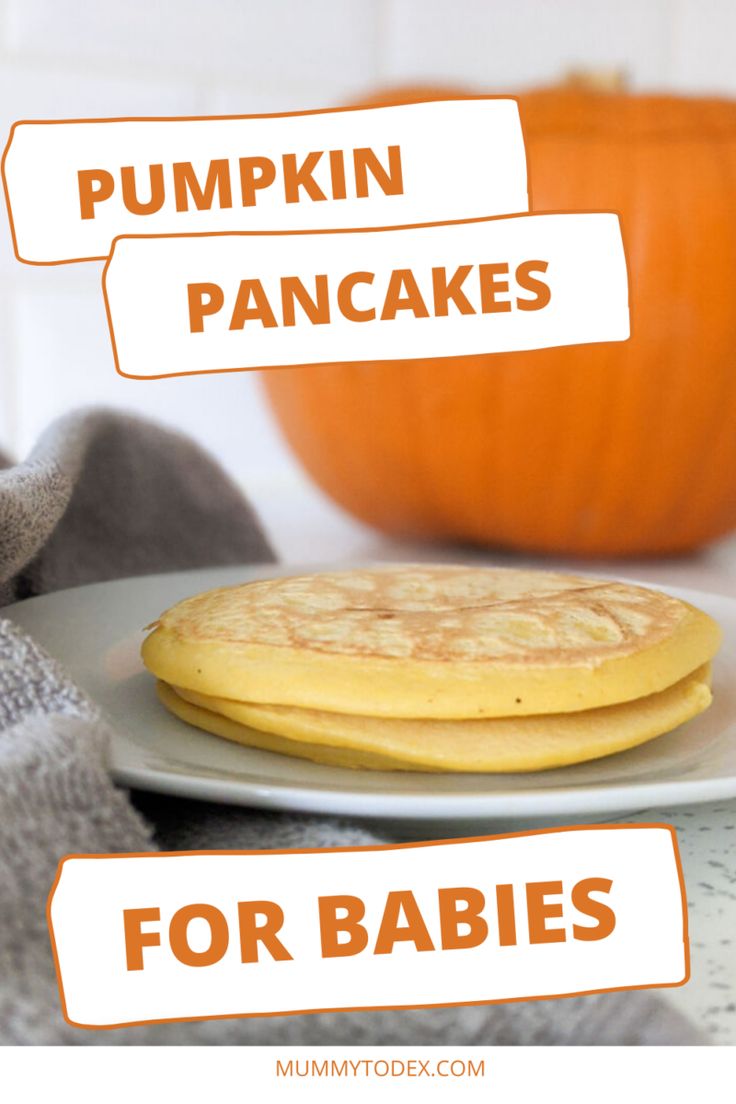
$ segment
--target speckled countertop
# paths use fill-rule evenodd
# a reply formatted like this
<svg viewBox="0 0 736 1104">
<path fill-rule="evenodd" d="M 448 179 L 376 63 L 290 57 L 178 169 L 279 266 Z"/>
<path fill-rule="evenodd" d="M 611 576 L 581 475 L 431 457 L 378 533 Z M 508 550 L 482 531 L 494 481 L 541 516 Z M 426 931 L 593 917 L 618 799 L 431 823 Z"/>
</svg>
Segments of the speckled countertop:
<svg viewBox="0 0 736 1104">
<path fill-rule="evenodd" d="M 687 893 L 691 957 L 691 979 L 685 986 L 661 991 L 663 996 L 700 1026 L 713 1044 L 736 1045 L 736 800 L 666 810 L 656 809 L 617 818 L 628 823 L 654 821 L 673 825 L 677 833 Z"/>
</svg>

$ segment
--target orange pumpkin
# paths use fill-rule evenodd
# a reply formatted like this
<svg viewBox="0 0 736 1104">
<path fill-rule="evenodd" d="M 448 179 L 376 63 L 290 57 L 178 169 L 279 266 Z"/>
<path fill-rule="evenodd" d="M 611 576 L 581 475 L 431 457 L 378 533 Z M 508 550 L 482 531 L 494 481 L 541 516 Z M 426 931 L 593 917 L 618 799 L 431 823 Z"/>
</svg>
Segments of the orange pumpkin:
<svg viewBox="0 0 736 1104">
<path fill-rule="evenodd" d="M 288 440 L 317 484 L 355 516 L 387 532 L 532 550 L 594 555 L 665 553 L 690 549 L 729 531 L 736 525 L 736 102 L 554 89 L 519 96 L 534 210 L 618 210 L 630 272 L 632 336 L 628 342 L 471 357 L 309 367 L 265 373 L 265 387 Z M 447 96 L 445 91 L 388 96 L 383 102 Z"/>
</svg>

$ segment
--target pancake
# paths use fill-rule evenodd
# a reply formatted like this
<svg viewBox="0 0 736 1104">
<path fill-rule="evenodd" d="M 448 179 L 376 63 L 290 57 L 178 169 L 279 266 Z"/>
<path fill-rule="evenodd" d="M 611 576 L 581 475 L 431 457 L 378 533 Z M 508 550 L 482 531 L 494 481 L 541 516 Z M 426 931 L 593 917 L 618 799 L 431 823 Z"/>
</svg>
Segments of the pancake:
<svg viewBox="0 0 736 1104">
<path fill-rule="evenodd" d="M 444 719 L 515 717 L 585 711 L 657 694 L 707 663 L 720 645 L 720 629 L 708 615 L 669 595 L 629 584 L 540 571 L 449 566 L 406 565 L 262 580 L 207 592 L 184 600 L 163 614 L 142 646 L 144 664 L 162 681 L 211 697 L 368 717 Z"/>
<path fill-rule="evenodd" d="M 378 770 L 415 769 L 410 767 L 402 768 L 394 759 L 352 749 L 313 744 L 303 741 L 295 741 L 274 733 L 263 732 L 238 723 L 224 716 L 192 704 L 178 695 L 175 690 L 162 682 L 158 682 L 157 689 L 159 699 L 170 712 L 187 723 L 212 734 L 242 745 L 308 760 L 325 765 Z"/>
<path fill-rule="evenodd" d="M 159 683 L 159 694 L 165 706 L 183 720 L 229 740 L 326 764 L 382 770 L 465 772 L 525 772 L 553 768 L 597 758 L 630 748 L 668 732 L 705 710 L 711 702 L 709 665 L 704 666 L 665 690 L 634 701 L 581 712 L 554 715 L 450 721 L 395 719 L 341 715 L 331 712 L 241 703 L 224 699 L 215 699 Z"/>
</svg>

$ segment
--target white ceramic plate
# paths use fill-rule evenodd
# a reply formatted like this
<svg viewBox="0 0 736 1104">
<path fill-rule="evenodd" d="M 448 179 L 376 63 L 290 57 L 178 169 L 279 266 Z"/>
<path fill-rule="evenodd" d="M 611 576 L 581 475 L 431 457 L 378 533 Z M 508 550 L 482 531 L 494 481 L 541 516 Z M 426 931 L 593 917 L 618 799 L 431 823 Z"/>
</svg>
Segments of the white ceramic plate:
<svg viewBox="0 0 736 1104">
<path fill-rule="evenodd" d="M 485 824 L 520 821 L 528 824 L 551 819 L 596 819 L 636 810 L 717 800 L 736 795 L 736 599 L 701 592 L 662 587 L 711 613 L 725 629 L 725 642 L 714 668 L 714 704 L 706 713 L 675 731 L 638 748 L 587 764 L 524 775 L 471 775 L 362 772 L 324 766 L 235 745 L 192 728 L 167 713 L 157 701 L 152 680 L 137 657 L 145 626 L 172 603 L 198 591 L 267 575 L 298 573 L 298 569 L 269 567 L 197 570 L 97 584 L 30 599 L 1 611 L 32 634 L 111 717 L 118 733 L 111 749 L 111 768 L 116 781 L 137 788 L 232 804 L 366 817 L 476 829 Z"/>
</svg>

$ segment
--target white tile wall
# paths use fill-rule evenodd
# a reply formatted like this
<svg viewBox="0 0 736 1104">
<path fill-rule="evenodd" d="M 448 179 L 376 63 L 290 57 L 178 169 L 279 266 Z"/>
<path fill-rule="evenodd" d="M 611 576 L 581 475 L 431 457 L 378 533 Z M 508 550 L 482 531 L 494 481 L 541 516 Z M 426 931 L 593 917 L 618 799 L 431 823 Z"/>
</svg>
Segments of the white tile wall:
<svg viewBox="0 0 736 1104">
<path fill-rule="evenodd" d="M 282 83 L 297 85 L 328 79 L 337 87 L 374 77 L 378 46 L 376 5 L 360 0 L 131 0 L 8 0 L 7 42 L 12 51 L 72 63 L 81 61 L 93 69 L 142 70 L 155 73 L 174 73 L 187 80 L 224 76 L 278 89 Z"/>
<path fill-rule="evenodd" d="M 442 81 L 499 91 L 556 80 L 573 66 L 625 69 L 633 87 L 736 94 L 736 2 L 732 0 L 208 0 L 0 0 L 0 133 L 16 118 L 133 114 L 206 114 L 293 110 L 339 103 L 383 83 Z M 75 405 L 102 402 L 145 412 L 194 433 L 251 491 L 277 528 L 286 524 L 282 502 L 291 497 L 313 521 L 313 538 L 339 530 L 357 540 L 364 538 L 300 476 L 263 402 L 255 375 L 217 376 L 142 383 L 120 379 L 112 367 L 96 265 L 40 269 L 19 265 L 13 258 L 4 217 L 0 217 L 0 446 L 24 453 L 46 421 Z"/>
<path fill-rule="evenodd" d="M 393 0 L 388 9 L 386 75 L 393 79 L 437 79 L 483 86 L 499 91 L 553 81 L 572 66 L 625 67 L 636 85 L 658 85 L 665 81 L 668 58 L 668 14 L 672 5 L 666 0 L 518 0 L 496 3 L 485 0 L 464 0 L 460 3 L 449 3 L 444 0 Z"/>
<path fill-rule="evenodd" d="M 736 4 L 731 0 L 682 0 L 677 6 L 679 17 L 672 22 L 672 71 L 679 86 L 695 92 L 710 93 L 728 92 L 733 94 L 736 90 Z"/>
</svg>

